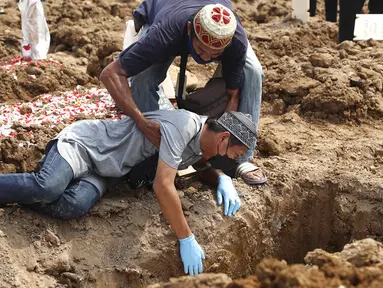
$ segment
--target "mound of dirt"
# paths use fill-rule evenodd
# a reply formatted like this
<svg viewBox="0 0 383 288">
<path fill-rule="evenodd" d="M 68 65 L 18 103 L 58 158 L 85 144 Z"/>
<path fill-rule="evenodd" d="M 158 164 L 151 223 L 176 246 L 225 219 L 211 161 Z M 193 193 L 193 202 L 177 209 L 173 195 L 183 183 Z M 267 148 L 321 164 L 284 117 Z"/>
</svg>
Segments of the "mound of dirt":
<svg viewBox="0 0 383 288">
<path fill-rule="evenodd" d="M 99 85 L 99 81 L 96 79 L 72 67 L 67 66 L 51 60 L 25 61 L 21 58 L 15 58 L 11 62 L 0 65 L 0 76 L 2 80 L 0 83 L 0 102 L 5 102 L 9 103 L 30 101 L 33 98 L 44 93 L 48 93 L 72 90 L 78 85 L 85 86 L 94 86 Z"/>
<path fill-rule="evenodd" d="M 197 177 L 176 178 L 176 186 L 187 221 L 206 255 L 204 271 L 211 274 L 170 280 L 166 287 L 277 287 L 342 287 L 381 287 L 382 245 L 370 239 L 344 246 L 348 243 L 369 237 L 382 242 L 383 229 L 381 196 L 383 192 L 382 75 L 382 43 L 371 41 L 336 43 L 337 24 L 324 22 L 324 1 L 318 3 L 318 15 L 305 24 L 290 20 L 291 0 L 237 0 L 233 5 L 240 16 L 265 73 L 259 136 L 259 153 L 253 161 L 268 175 L 268 184 L 260 187 L 248 186 L 240 178 L 233 181 L 241 199 L 241 208 L 235 217 L 223 217 L 222 208 L 216 205 L 215 188 L 200 183 Z M 184 277 L 177 239 L 163 216 L 153 191 L 142 189 L 133 191 L 123 182 L 110 187 L 108 192 L 86 216 L 78 220 L 64 221 L 49 218 L 17 205 L 0 208 L 0 283 L 5 287 L 141 287 L 158 282 L 167 283 L 171 277 Z M 93 101 L 100 100 L 98 94 L 71 90 L 79 84 L 89 86 L 101 84 L 84 73 L 96 76 L 118 54 L 122 46 L 125 23 L 137 1 L 72 0 L 45 1 L 46 16 L 52 37 L 50 56 L 61 61 L 46 67 L 34 63 L 0 68 L 2 112 L 0 133 L 8 121 L 4 115 L 12 108 L 21 120 L 40 116 L 40 104 L 56 108 L 43 110 L 54 120 L 33 125 L 14 121 L 7 134 L 0 134 L 0 173 L 29 172 L 34 170 L 47 142 L 71 121 L 88 118 L 109 118 L 115 109 L 109 101 L 100 108 Z M 18 55 L 21 36 L 19 14 L 14 1 L 9 1 L 0 17 L 0 54 L 1 62 Z M 190 61 L 187 68 L 203 83 L 214 73 L 216 63 L 202 66 Z M 72 92 L 67 101 L 57 99 L 64 94 L 57 91 Z M 52 93 L 51 102 L 40 93 Z M 61 112 L 70 118 L 60 118 Z"/>
<path fill-rule="evenodd" d="M 380 118 L 382 114 L 383 102 L 382 86 L 383 66 L 377 59 L 383 55 L 383 44 L 372 40 L 355 43 L 346 41 L 338 45 L 334 43 L 337 33 L 337 26 L 332 23 L 321 21 L 315 21 L 303 26 L 294 22 L 288 23 L 276 33 L 271 30 L 268 35 L 269 39 L 252 40 L 258 55 L 262 60 L 262 64 L 266 67 L 263 94 L 264 100 L 271 102 L 283 100 L 289 112 L 289 105 L 298 108 L 301 114 L 313 119 L 327 119 L 331 121 L 360 120 L 368 118 Z M 258 38 L 255 30 L 253 38 Z"/>
<path fill-rule="evenodd" d="M 15 125 L 16 137 L 9 137 L 0 140 L 1 153 L 0 156 L 0 174 L 15 173 L 20 173 L 32 171 L 37 167 L 37 162 L 40 160 L 44 153 L 47 142 L 57 134 L 57 128 L 53 129 L 48 127 L 43 127 L 35 125 L 26 127 Z"/>
</svg>

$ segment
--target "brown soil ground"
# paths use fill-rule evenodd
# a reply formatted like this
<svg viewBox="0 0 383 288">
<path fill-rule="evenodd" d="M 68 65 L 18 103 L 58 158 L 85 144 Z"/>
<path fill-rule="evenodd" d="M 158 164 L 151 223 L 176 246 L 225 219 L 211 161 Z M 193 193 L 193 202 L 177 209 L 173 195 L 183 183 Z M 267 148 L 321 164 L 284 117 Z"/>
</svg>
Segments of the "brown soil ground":
<svg viewBox="0 0 383 288">
<path fill-rule="evenodd" d="M 177 179 L 176 183 L 187 219 L 206 254 L 205 272 L 224 274 L 174 280 L 162 287 L 343 287 L 382 287 L 382 244 L 369 239 L 343 247 L 354 240 L 370 238 L 381 242 L 383 235 L 383 131 L 383 99 L 382 90 L 383 68 L 383 43 L 374 41 L 336 43 L 337 24 L 324 22 L 324 5 L 319 1 L 318 16 L 303 24 L 290 20 L 291 0 L 251 1 L 238 0 L 233 3 L 247 30 L 252 45 L 263 66 L 265 74 L 258 154 L 255 161 L 268 175 L 268 184 L 261 187 L 249 187 L 240 180 L 235 181 L 243 203 L 237 217 L 227 218 L 222 216 L 222 208 L 216 205 L 215 190 L 198 182 L 195 177 Z M 183 275 L 176 238 L 165 221 L 153 192 L 148 190 L 133 191 L 124 186 L 112 188 L 88 215 L 79 220 L 61 221 L 42 216 L 18 206 L 8 207 L 0 210 L 0 287 L 136 287 L 161 282 Z M 96 77 L 121 49 L 126 20 L 130 18 L 132 8 L 139 3 L 134 1 L 78 0 L 57 0 L 44 3 L 52 40 L 50 56 L 63 65 L 19 67 L 14 78 L 0 67 L 0 103 L 27 102 L 42 93 L 71 90 L 77 85 L 102 87 Z M 34 170 L 47 141 L 64 127 L 20 127 L 16 128 L 20 136 L 0 139 L 0 173 L 24 172 Z M 0 14 L 0 63 L 18 55 L 21 37 L 19 14 L 15 2 L 2 0 L 6 14 Z M 214 66 L 210 65 L 201 70 L 201 66 L 190 64 L 187 68 L 198 77 L 202 85 L 213 72 Z M 33 131 L 35 146 L 23 145 L 29 140 L 27 131 Z M 320 250 L 307 253 L 318 248 L 340 253 L 331 254 Z M 32 78 L 28 74 L 36 75 L 36 67 L 40 77 Z M 264 260 L 266 257 L 286 260 Z M 245 280 L 230 280 L 243 278 L 254 274 Z"/>
</svg>

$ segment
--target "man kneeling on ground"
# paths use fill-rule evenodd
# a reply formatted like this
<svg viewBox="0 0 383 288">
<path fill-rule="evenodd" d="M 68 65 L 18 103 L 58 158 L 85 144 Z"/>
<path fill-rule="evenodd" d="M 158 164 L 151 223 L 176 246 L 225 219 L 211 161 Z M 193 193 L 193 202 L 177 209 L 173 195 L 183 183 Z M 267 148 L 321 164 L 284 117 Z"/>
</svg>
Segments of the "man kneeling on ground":
<svg viewBox="0 0 383 288">
<path fill-rule="evenodd" d="M 106 182 L 108 177 L 119 178 L 129 173 L 132 167 L 158 152 L 159 157 L 153 185 L 153 189 L 160 203 L 161 210 L 173 229 L 180 242 L 180 250 L 185 272 L 194 275 L 202 272 L 203 251 L 195 239 L 184 216 L 178 194 L 174 185 L 174 181 L 177 169 L 184 169 L 200 160 L 210 159 L 211 166 L 204 171 L 210 175 L 214 169 L 232 165 L 231 161 L 243 155 L 256 140 L 256 126 L 250 119 L 250 115 L 230 111 L 225 113 L 216 121 L 185 110 L 160 110 L 146 113 L 144 117 L 159 122 L 161 130 L 161 140 L 159 149 L 149 140 L 144 135 L 131 118 L 127 117 L 117 121 L 109 120 L 86 120 L 77 122 L 65 128 L 47 145 L 46 154 L 43 159 L 38 172 L 0 175 L 0 204 L 31 204 L 34 209 L 57 218 L 69 219 L 79 217 L 87 213 L 106 191 Z M 218 170 L 215 175 L 218 183 L 217 196 L 220 205 L 223 197 L 225 215 L 234 215 L 240 207 L 240 200 L 230 178 Z"/>
</svg>

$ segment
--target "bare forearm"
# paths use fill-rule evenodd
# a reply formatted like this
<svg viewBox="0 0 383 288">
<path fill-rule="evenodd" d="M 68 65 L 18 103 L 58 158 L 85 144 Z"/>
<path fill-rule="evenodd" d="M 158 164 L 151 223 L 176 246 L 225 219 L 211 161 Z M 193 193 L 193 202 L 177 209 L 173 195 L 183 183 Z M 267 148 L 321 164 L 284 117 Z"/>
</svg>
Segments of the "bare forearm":
<svg viewBox="0 0 383 288">
<path fill-rule="evenodd" d="M 226 106 L 225 111 L 238 111 L 239 103 L 239 91 L 238 89 L 236 90 L 227 90 L 227 94 L 229 98 L 229 100 Z"/>
<path fill-rule="evenodd" d="M 175 232 L 176 236 L 180 239 L 187 238 L 192 234 L 188 224 L 184 216 L 180 200 L 174 185 L 171 188 L 158 185 L 153 187 L 156 194 L 158 201 L 159 199 L 161 209 L 165 217 Z"/>
<path fill-rule="evenodd" d="M 128 76 L 119 66 L 117 60 L 105 67 L 100 76 L 100 79 L 118 106 L 126 115 L 130 117 L 137 122 L 144 119 L 144 117 L 133 99 L 127 78 Z"/>
</svg>

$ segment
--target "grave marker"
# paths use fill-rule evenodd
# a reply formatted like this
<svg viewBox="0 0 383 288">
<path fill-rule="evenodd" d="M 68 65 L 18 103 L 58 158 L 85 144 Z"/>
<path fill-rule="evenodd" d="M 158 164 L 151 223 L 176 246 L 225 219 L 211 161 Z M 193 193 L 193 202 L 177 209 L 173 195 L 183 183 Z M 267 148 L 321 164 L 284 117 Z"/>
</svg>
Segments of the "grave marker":
<svg viewBox="0 0 383 288">
<path fill-rule="evenodd" d="M 371 39 L 378 40 L 383 40 L 383 14 L 357 14 L 356 16 L 354 32 L 354 41 Z"/>
<path fill-rule="evenodd" d="M 308 22 L 310 17 L 309 10 L 310 7 L 309 0 L 292 0 L 292 7 L 293 9 L 292 14 L 292 18 L 294 18 L 303 22 L 304 23 Z"/>
</svg>

